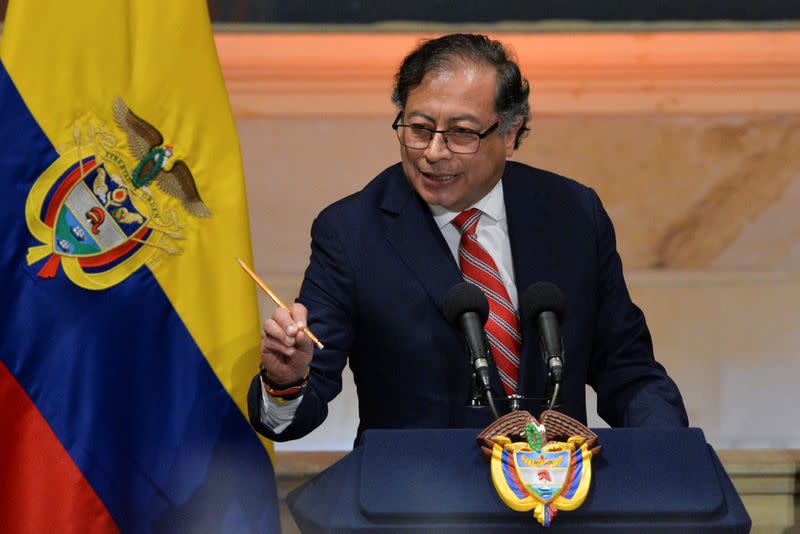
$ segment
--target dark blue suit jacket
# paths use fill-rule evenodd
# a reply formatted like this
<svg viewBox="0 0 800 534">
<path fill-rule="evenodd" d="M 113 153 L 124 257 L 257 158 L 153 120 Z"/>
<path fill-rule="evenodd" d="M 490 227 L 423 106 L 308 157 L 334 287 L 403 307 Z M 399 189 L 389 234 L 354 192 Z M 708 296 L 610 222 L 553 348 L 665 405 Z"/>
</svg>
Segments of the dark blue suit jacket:
<svg viewBox="0 0 800 534">
<path fill-rule="evenodd" d="M 424 202 L 409 186 L 399 163 L 385 170 L 361 191 L 327 207 L 313 223 L 310 261 L 298 300 L 309 308 L 309 328 L 327 345 L 324 350 L 315 350 L 309 386 L 292 424 L 277 436 L 261 424 L 258 415 L 261 387 L 255 378 L 248 397 L 252 426 L 276 442 L 302 437 L 321 424 L 327 414 L 327 403 L 341 391 L 341 371 L 349 359 L 357 388 L 360 420 L 358 436 L 368 428 L 413 428 L 480 427 L 491 421 L 487 409 L 468 408 L 471 367 L 465 351 L 463 337 L 446 322 L 442 309 L 444 296 L 453 285 L 463 281 L 459 268 Z M 559 285 L 567 299 L 566 317 L 561 329 L 565 347 L 565 377 L 560 396 L 562 411 L 585 423 L 585 384 L 591 385 L 598 394 L 598 412 L 611 426 L 688 425 L 685 409 L 677 387 L 654 358 L 651 339 L 642 311 L 630 301 L 616 247 L 613 226 L 594 191 L 574 181 L 515 162 L 508 162 L 502 179 L 516 284 L 519 294 L 532 283 L 545 280 Z M 546 373 L 535 326 L 523 324 L 523 351 L 519 379 L 520 394 L 531 397 L 544 395 Z M 542 405 L 527 407 L 536 416 Z M 495 390 L 502 391 L 495 371 Z"/>
</svg>

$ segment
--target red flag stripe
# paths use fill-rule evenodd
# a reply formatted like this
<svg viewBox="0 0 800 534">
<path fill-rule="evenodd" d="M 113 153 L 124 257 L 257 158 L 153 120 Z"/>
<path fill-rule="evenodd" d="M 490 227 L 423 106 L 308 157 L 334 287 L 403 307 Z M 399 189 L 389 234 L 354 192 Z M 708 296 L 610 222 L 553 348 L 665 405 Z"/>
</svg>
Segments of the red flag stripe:
<svg viewBox="0 0 800 534">
<path fill-rule="evenodd" d="M 57 438 L 33 402 L 5 365 L 0 361 L 0 451 L 0 515 L 3 533 L 9 534 L 56 531 L 60 533 L 119 533 L 118 528 L 104 505 Z"/>
</svg>

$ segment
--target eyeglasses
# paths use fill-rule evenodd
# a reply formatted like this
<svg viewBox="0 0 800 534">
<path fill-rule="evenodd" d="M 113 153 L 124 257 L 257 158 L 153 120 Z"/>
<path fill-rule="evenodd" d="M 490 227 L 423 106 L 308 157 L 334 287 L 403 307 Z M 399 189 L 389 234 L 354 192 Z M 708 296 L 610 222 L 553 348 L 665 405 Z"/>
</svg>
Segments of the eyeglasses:
<svg viewBox="0 0 800 534">
<path fill-rule="evenodd" d="M 474 153 L 479 150 L 481 140 L 495 131 L 499 125 L 499 120 L 483 132 L 475 132 L 464 130 L 437 130 L 417 125 L 408 125 L 398 124 L 404 112 L 400 111 L 391 127 L 396 131 L 399 142 L 404 146 L 414 149 L 427 149 L 436 133 L 441 133 L 446 146 L 452 153 L 467 154 Z"/>
</svg>

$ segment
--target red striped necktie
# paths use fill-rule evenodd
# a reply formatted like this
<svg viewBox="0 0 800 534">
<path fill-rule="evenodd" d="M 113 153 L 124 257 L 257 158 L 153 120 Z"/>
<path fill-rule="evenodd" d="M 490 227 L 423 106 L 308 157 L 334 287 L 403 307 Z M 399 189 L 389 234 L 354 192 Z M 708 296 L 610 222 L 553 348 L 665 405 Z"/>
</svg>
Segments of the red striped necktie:
<svg viewBox="0 0 800 534">
<path fill-rule="evenodd" d="M 476 207 L 460 213 L 452 222 L 461 234 L 459 249 L 459 263 L 464 279 L 480 288 L 487 295 L 490 312 L 485 328 L 492 356 L 498 368 L 506 395 L 517 394 L 518 369 L 521 350 L 521 341 L 519 316 L 510 299 L 495 262 L 486 250 L 478 243 L 476 231 L 482 213 Z"/>
</svg>

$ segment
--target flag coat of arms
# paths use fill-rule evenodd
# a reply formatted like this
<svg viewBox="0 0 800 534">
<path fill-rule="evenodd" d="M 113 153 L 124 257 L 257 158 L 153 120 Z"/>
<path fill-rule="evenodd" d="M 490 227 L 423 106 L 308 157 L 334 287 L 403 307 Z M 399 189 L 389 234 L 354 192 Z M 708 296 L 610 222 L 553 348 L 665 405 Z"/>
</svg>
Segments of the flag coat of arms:
<svg viewBox="0 0 800 534">
<path fill-rule="evenodd" d="M 279 531 L 271 447 L 251 430 L 244 415 L 246 390 L 257 366 L 260 337 L 255 289 L 233 260 L 251 258 L 245 189 L 238 140 L 215 50 L 206 4 L 202 0 L 106 2 L 98 0 L 11 0 L 0 40 L 0 261 L 4 294 L 0 302 L 0 518 L 2 532 L 275 532 Z"/>
</svg>

